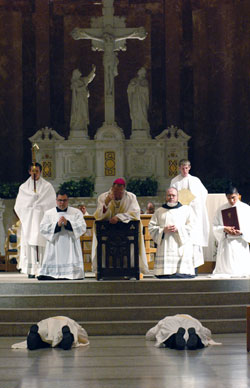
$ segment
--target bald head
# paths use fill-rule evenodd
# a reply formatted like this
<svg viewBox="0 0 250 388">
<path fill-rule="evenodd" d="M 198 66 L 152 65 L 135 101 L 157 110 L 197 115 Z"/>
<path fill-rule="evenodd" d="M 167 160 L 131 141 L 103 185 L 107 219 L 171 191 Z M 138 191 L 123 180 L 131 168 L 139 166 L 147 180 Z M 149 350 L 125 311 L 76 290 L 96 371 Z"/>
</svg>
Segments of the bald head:
<svg viewBox="0 0 250 388">
<path fill-rule="evenodd" d="M 169 203 L 177 203 L 178 201 L 178 193 L 177 189 L 173 188 L 175 187 L 171 187 L 166 190 L 166 202 Z"/>
</svg>

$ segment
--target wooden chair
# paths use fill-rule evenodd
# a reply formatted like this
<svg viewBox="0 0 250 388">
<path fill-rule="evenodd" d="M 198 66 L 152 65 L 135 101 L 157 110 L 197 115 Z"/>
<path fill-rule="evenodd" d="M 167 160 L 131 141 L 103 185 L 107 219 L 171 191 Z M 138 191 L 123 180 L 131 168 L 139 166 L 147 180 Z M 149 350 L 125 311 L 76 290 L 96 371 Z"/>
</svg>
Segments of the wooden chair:
<svg viewBox="0 0 250 388">
<path fill-rule="evenodd" d="M 87 226 L 87 232 L 83 235 L 80 238 L 81 245 L 82 249 L 84 265 L 84 269 L 87 273 L 92 271 L 91 258 L 91 252 L 93 233 L 92 229 L 95 219 L 93 216 L 84 216 L 85 221 Z M 143 227 L 143 234 L 144 240 L 147 259 L 148 264 L 150 269 L 153 269 L 154 265 L 154 257 L 156 253 L 157 249 L 149 233 L 148 229 L 148 225 L 152 216 L 151 214 L 141 214 L 141 220 Z M 89 259 L 90 256 L 90 261 Z"/>
<path fill-rule="evenodd" d="M 152 216 L 151 214 L 141 214 L 141 220 L 143 227 L 143 232 L 145 247 L 148 265 L 150 270 L 154 268 L 154 259 L 157 249 L 154 242 L 153 241 L 148 229 L 148 226 Z M 152 259 L 153 257 L 153 261 Z"/>
<path fill-rule="evenodd" d="M 16 268 L 17 264 L 19 255 L 17 244 L 17 235 L 12 232 L 14 231 L 9 230 L 8 231 L 5 243 L 5 272 L 12 271 L 10 272 L 15 271 L 18 269 Z M 10 261 L 14 261 L 13 263 Z"/>
<path fill-rule="evenodd" d="M 85 272 L 91 272 L 92 270 L 91 257 L 91 251 L 93 235 L 93 226 L 95 219 L 93 216 L 84 216 L 85 222 L 86 222 L 87 230 L 85 234 L 80 237 L 80 239 L 82 250 L 83 255 L 84 267 Z"/>
<path fill-rule="evenodd" d="M 106 220 L 98 220 L 96 223 L 97 251 L 97 280 L 106 278 L 111 279 L 120 278 L 133 278 L 140 279 L 139 260 L 139 228 L 140 222 L 137 220 L 133 220 L 127 223 L 119 222 L 115 224 L 110 223 Z"/>
</svg>

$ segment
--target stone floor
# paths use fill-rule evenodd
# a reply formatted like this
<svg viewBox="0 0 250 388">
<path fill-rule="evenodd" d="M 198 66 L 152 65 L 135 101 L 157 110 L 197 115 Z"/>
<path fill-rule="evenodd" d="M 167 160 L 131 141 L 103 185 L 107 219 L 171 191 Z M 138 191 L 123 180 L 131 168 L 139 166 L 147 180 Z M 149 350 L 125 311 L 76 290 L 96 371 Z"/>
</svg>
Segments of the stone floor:
<svg viewBox="0 0 250 388">
<path fill-rule="evenodd" d="M 11 349 L 11 344 L 24 340 L 20 337 L 0 337 L 0 388 L 77 388 L 81 387 L 92 388 L 166 388 L 176 387 L 181 388 L 248 388 L 250 384 L 250 354 L 246 350 L 246 336 L 242 334 L 225 334 L 212 336 L 215 341 L 222 342 L 222 346 L 210 346 L 202 350 L 190 351 L 181 351 L 155 348 L 153 342 L 145 341 L 144 336 L 105 337 L 90 337 L 90 345 L 86 348 L 77 348 L 66 351 L 59 349 L 42 349 L 34 351 L 29 351 L 25 349 Z"/>
</svg>

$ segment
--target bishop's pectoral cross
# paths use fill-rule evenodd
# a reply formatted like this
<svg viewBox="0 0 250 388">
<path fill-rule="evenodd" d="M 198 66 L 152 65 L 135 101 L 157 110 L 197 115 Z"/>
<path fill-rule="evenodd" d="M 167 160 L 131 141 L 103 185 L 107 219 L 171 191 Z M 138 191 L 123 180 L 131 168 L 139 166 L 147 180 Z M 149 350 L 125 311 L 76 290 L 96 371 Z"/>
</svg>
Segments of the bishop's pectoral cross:
<svg viewBox="0 0 250 388">
<path fill-rule="evenodd" d="M 75 40 L 84 39 L 92 39 L 92 51 L 103 51 L 104 81 L 105 113 L 105 123 L 109 125 L 115 124 L 115 116 L 114 79 L 118 74 L 118 63 L 119 63 L 117 51 L 126 51 L 126 39 L 135 39 L 144 40 L 147 34 L 143 27 L 135 28 L 126 28 L 124 18 L 114 16 L 113 0 L 103 0 L 103 8 L 102 10 L 103 16 L 98 18 L 93 18 L 91 22 L 91 28 L 81 29 L 83 28 L 76 28 L 70 33 Z"/>
</svg>

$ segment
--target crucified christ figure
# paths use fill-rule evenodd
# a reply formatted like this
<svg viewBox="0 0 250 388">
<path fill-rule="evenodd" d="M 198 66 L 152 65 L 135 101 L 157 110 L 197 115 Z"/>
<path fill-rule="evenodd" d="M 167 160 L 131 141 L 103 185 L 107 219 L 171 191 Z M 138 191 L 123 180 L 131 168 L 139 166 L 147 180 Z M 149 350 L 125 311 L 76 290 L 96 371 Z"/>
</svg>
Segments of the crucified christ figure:
<svg viewBox="0 0 250 388">
<path fill-rule="evenodd" d="M 113 95 L 114 79 L 118 74 L 118 65 L 119 61 L 117 55 L 117 51 L 125 49 L 123 44 L 118 44 L 127 39 L 137 39 L 141 40 L 145 39 L 147 34 L 143 27 L 137 28 L 131 32 L 122 36 L 116 36 L 112 33 L 107 31 L 107 30 L 112 31 L 112 26 L 107 26 L 106 31 L 99 35 L 95 35 L 92 33 L 87 32 L 87 29 L 76 28 L 72 31 L 71 35 L 75 40 L 84 39 L 92 39 L 92 48 L 95 50 L 99 50 L 104 52 L 103 59 L 104 72 L 105 82 L 105 95 Z M 98 41 L 99 45 L 96 44 Z"/>
</svg>

